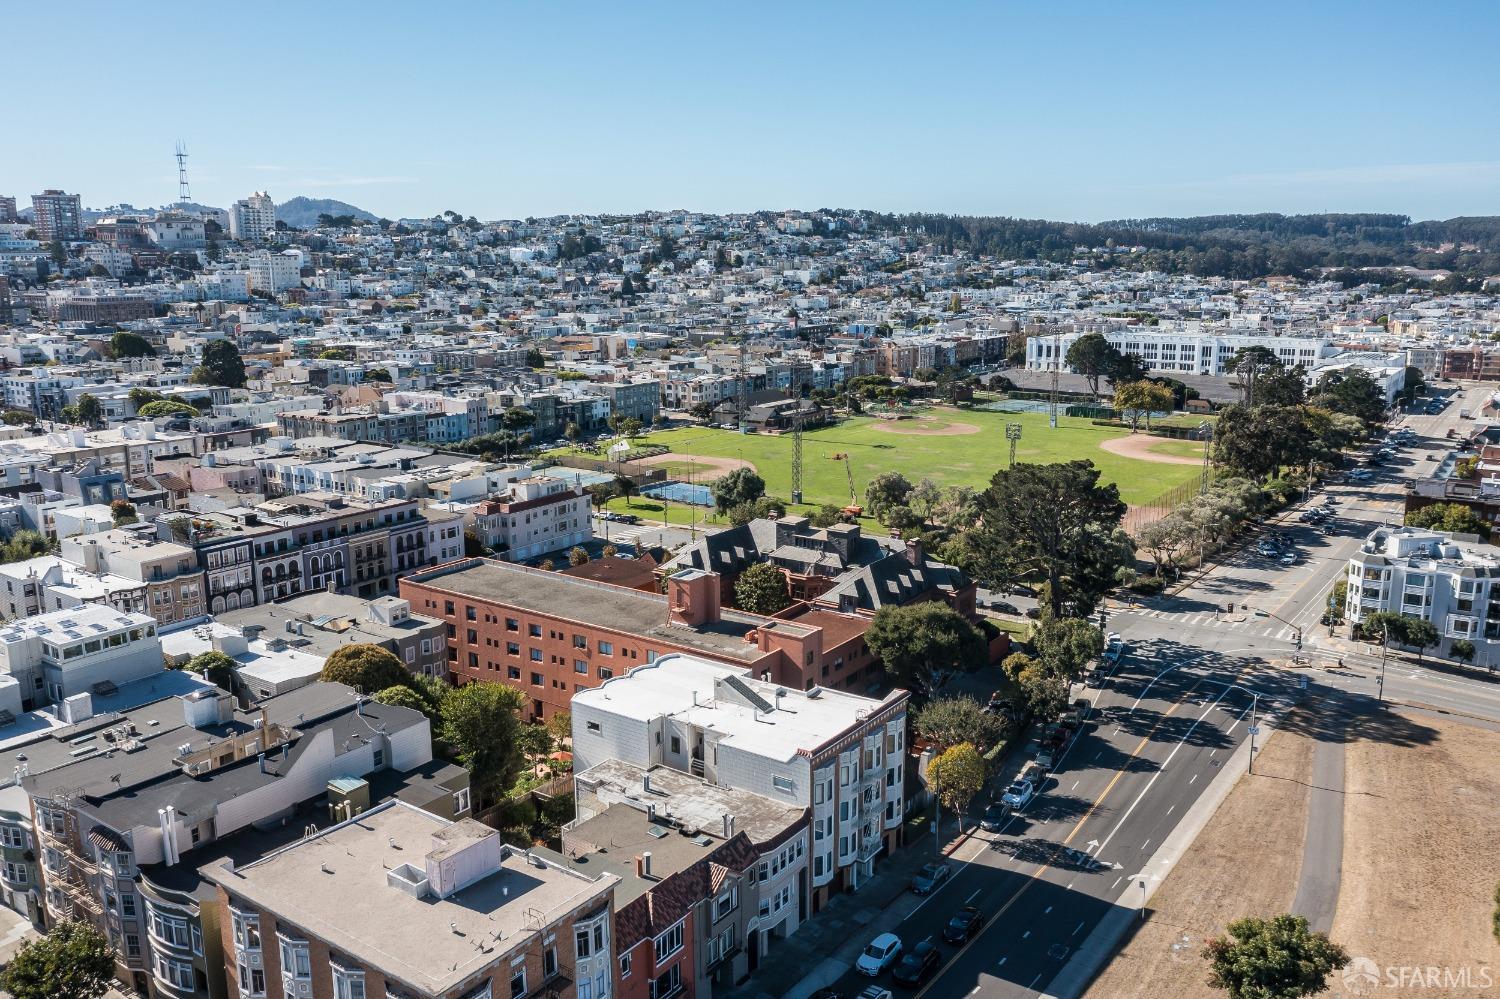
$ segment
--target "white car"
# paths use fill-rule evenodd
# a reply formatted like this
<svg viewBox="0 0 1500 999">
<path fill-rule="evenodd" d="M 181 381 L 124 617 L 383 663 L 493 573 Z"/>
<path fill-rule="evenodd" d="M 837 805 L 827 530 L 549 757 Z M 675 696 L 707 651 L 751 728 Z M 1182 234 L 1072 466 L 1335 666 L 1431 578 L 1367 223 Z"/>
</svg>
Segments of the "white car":
<svg viewBox="0 0 1500 999">
<path fill-rule="evenodd" d="M 878 976 L 898 959 L 902 951 L 902 940 L 894 933 L 883 933 L 872 940 L 860 955 L 855 964 L 855 968 L 859 973 L 871 977 Z"/>
<path fill-rule="evenodd" d="M 1035 787 L 1030 780 L 1018 779 L 1011 783 L 1001 798 L 1001 803 L 1015 810 L 1023 810 L 1036 794 Z"/>
</svg>

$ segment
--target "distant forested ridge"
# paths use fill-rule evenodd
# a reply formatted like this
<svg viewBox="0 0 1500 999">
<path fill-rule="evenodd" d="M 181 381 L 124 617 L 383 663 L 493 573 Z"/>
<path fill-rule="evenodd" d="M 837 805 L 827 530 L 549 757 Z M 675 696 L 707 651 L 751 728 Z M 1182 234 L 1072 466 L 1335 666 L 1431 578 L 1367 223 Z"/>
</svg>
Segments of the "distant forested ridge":
<svg viewBox="0 0 1500 999">
<path fill-rule="evenodd" d="M 1326 269 L 1415 267 L 1424 270 L 1446 269 L 1467 280 L 1500 274 L 1500 217 L 1462 217 L 1441 221 L 1412 222 L 1407 216 L 1390 214 L 1236 215 L 1121 220 L 1092 224 L 994 217 L 918 214 L 866 216 L 870 226 L 892 232 L 925 232 L 925 237 L 947 249 L 966 250 L 1005 259 L 1037 259 L 1060 263 L 1072 261 L 1094 249 L 1140 247 L 1142 252 L 1093 254 L 1095 266 L 1250 279 L 1273 275 L 1317 276 Z"/>
</svg>

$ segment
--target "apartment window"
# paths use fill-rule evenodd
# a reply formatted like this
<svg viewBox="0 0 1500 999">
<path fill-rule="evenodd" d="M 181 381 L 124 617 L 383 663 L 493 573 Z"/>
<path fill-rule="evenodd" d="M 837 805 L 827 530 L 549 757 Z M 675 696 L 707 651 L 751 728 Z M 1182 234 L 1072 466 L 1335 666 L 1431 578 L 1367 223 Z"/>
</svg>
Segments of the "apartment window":
<svg viewBox="0 0 1500 999">
<path fill-rule="evenodd" d="M 580 674 L 587 675 L 589 671 L 589 665 L 587 661 L 579 659 L 574 659 L 574 667 L 575 673 Z"/>
<path fill-rule="evenodd" d="M 240 994 L 244 996 L 265 996 L 265 974 L 262 968 L 251 968 L 246 960 L 240 959 L 237 963 L 237 977 Z"/>
<path fill-rule="evenodd" d="M 530 637 L 538 638 L 542 637 L 542 627 L 538 624 L 533 623 L 528 625 L 528 633 Z"/>
<path fill-rule="evenodd" d="M 543 654 L 541 649 L 532 646 L 529 651 L 530 660 L 534 662 L 543 662 Z"/>
<path fill-rule="evenodd" d="M 195 981 L 192 963 L 175 960 L 158 954 L 155 959 L 155 967 L 156 977 L 178 991 L 193 991 Z"/>
<path fill-rule="evenodd" d="M 477 620 L 477 614 L 475 606 L 470 605 L 466 607 L 466 620 L 472 622 Z"/>
<path fill-rule="evenodd" d="M 309 948 L 307 941 L 278 937 L 282 976 L 298 980 L 308 980 L 311 976 Z"/>
<path fill-rule="evenodd" d="M 25 847 L 25 834 L 19 827 L 11 825 L 0 826 L 0 841 L 6 847 L 19 849 Z"/>
<path fill-rule="evenodd" d="M 474 645 L 478 645 L 478 637 L 477 630 L 473 629 L 467 629 L 466 632 L 467 644 Z"/>
<path fill-rule="evenodd" d="M 4 865 L 4 879 L 8 882 L 19 885 L 25 885 L 29 881 L 25 865 L 12 862 L 6 861 Z"/>
<path fill-rule="evenodd" d="M 512 976 L 510 982 L 510 991 L 511 999 L 520 999 L 527 994 L 527 986 L 525 968 L 523 966 L 513 970 Z"/>
<path fill-rule="evenodd" d="M 141 956 L 140 937 L 136 934 L 125 934 L 126 953 L 128 958 L 138 958 Z"/>
<path fill-rule="evenodd" d="M 471 792 L 469 788 L 463 788 L 453 793 L 453 799 L 454 813 L 460 815 L 470 810 L 471 803 Z"/>
<path fill-rule="evenodd" d="M 655 960 L 659 963 L 682 950 L 684 938 L 684 922 L 680 921 L 669 929 L 654 939 L 654 950 Z"/>
<path fill-rule="evenodd" d="M 548 979 L 557 974 L 558 968 L 557 952 L 555 947 L 548 947 L 544 952 L 543 967 L 544 979 Z"/>
<path fill-rule="evenodd" d="M 713 919 L 717 921 L 737 909 L 738 897 L 737 885 L 732 885 L 729 889 L 719 894 L 714 901 Z"/>
<path fill-rule="evenodd" d="M 544 686 L 544 680 L 542 674 L 537 672 L 532 672 L 530 678 L 531 684 L 537 686 Z"/>
<path fill-rule="evenodd" d="M 597 651 L 603 655 L 613 655 L 613 646 L 611 642 L 605 641 L 599 641 L 597 644 Z"/>
<path fill-rule="evenodd" d="M 518 643 L 512 642 L 507 642 L 505 646 L 507 654 L 513 656 L 519 656 L 520 654 L 521 648 Z"/>
<path fill-rule="evenodd" d="M 182 917 L 165 915 L 153 910 L 148 923 L 151 935 L 165 944 L 180 948 L 187 948 L 191 946 L 191 938 L 187 920 Z"/>
<path fill-rule="evenodd" d="M 674 755 L 681 755 L 681 742 L 679 736 L 673 735 L 670 739 L 670 752 Z"/>
<path fill-rule="evenodd" d="M 782 776 L 773 776 L 772 779 L 773 788 L 778 791 L 789 793 L 794 792 L 795 788 L 794 782 L 790 779 Z"/>
<path fill-rule="evenodd" d="M 508 679 L 515 680 L 519 680 L 521 677 L 521 672 L 518 666 L 507 666 L 507 673 Z"/>
<path fill-rule="evenodd" d="M 334 999 L 365 999 L 365 977 L 363 971 L 352 969 L 348 969 L 334 965 L 333 970 Z"/>
<path fill-rule="evenodd" d="M 620 978 L 624 979 L 629 977 L 631 973 L 632 963 L 632 956 L 629 952 L 619 955 Z"/>
<path fill-rule="evenodd" d="M 602 666 L 598 668 L 598 675 L 601 680 L 606 680 L 612 678 L 613 672 L 611 668 Z"/>
<path fill-rule="evenodd" d="M 681 975 L 680 964 L 675 964 L 652 983 L 652 999 L 663 999 L 676 993 L 681 987 Z"/>
<path fill-rule="evenodd" d="M 444 614 L 450 616 L 455 614 L 455 605 L 453 601 L 444 601 Z"/>
<path fill-rule="evenodd" d="M 508 631 L 515 632 L 519 631 L 519 623 L 517 619 L 507 617 L 505 620 L 505 626 Z"/>
<path fill-rule="evenodd" d="M 260 927 L 258 914 L 246 913 L 236 910 L 231 910 L 234 938 L 236 947 L 241 950 L 253 950 L 257 951 L 261 948 Z"/>
</svg>

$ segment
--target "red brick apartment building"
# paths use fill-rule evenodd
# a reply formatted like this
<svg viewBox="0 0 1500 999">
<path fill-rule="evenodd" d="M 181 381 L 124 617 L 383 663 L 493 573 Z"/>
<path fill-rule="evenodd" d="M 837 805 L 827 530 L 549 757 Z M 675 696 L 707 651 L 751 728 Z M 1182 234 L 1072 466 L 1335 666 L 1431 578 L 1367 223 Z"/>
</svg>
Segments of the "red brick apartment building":
<svg viewBox="0 0 1500 999">
<path fill-rule="evenodd" d="M 449 666 L 456 682 L 486 681 L 508 683 L 530 698 L 530 716 L 539 720 L 568 709 L 573 694 L 675 651 L 751 669 L 756 677 L 804 691 L 816 685 L 861 692 L 880 677 L 864 639 L 869 617 L 798 604 L 771 618 L 722 607 L 720 580 L 715 573 L 687 568 L 668 578 L 668 594 L 648 592 L 477 557 L 403 577 L 400 591 L 417 613 L 442 619 L 447 625 Z"/>
</svg>

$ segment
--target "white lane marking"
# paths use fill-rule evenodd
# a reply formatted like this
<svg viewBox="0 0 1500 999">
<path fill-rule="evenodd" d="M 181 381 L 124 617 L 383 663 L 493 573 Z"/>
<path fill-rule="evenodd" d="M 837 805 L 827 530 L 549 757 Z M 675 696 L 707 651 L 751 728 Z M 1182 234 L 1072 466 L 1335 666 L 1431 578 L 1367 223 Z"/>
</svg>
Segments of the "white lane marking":
<svg viewBox="0 0 1500 999">
<path fill-rule="evenodd" d="M 1148 846 L 1150 842 L 1150 838 L 1142 843 L 1140 849 L 1145 850 Z"/>
<path fill-rule="evenodd" d="M 1043 976 L 1040 972 L 1032 981 L 1028 986 L 1028 990 L 1034 989 Z"/>
<path fill-rule="evenodd" d="M 973 899 L 980 893 L 981 889 L 976 889 L 976 891 L 968 897 L 965 901 L 965 905 L 972 903 Z"/>
<path fill-rule="evenodd" d="M 1002 957 L 997 963 L 996 967 L 1002 967 L 1007 961 L 1009 957 Z"/>
<path fill-rule="evenodd" d="M 1228 692 L 1230 688 L 1226 686 L 1217 699 L 1206 708 L 1185 734 L 1138 795 L 1122 815 L 1114 827 L 1102 842 L 1095 856 L 1100 855 L 1111 840 L 1168 766 L 1177 753 L 1191 736 L 1197 726 Z"/>
<path fill-rule="evenodd" d="M 1112 884 L 1111 889 L 1112 890 L 1117 887 L 1121 880 L 1123 880 L 1123 876 L 1119 878 Z"/>
<path fill-rule="evenodd" d="M 1031 931 L 1027 929 L 1022 935 L 1021 939 L 1027 939 L 1031 935 Z"/>
<path fill-rule="evenodd" d="M 1175 809 L 1175 805 L 1173 805 L 1168 808 L 1165 814 L 1169 816 Z"/>
<path fill-rule="evenodd" d="M 1190 785 L 1195 781 L 1198 775 L 1196 773 L 1190 776 L 1189 785 Z"/>
<path fill-rule="evenodd" d="M 1071 935 L 1075 936 L 1082 930 L 1085 925 L 1085 921 L 1081 921 L 1075 929 Z"/>
<path fill-rule="evenodd" d="M 1076 790 L 1078 787 L 1081 781 L 1076 781 L 1069 790 Z"/>
<path fill-rule="evenodd" d="M 1045 914 L 1049 914 L 1052 910 L 1053 906 L 1048 906 L 1044 911 L 1044 916 Z"/>
</svg>

